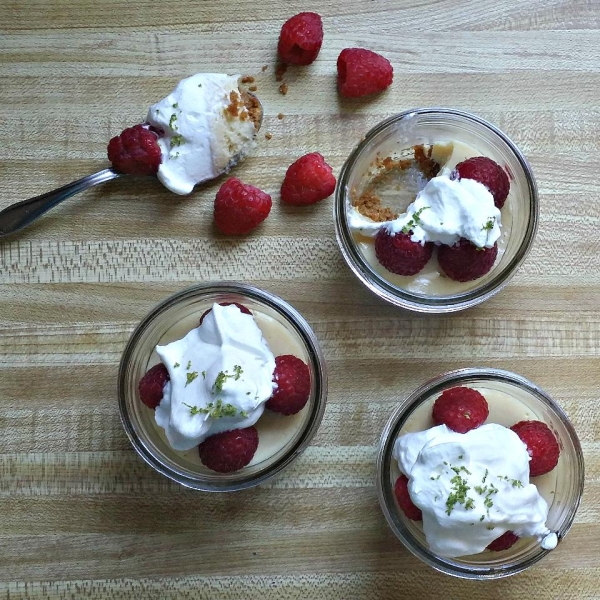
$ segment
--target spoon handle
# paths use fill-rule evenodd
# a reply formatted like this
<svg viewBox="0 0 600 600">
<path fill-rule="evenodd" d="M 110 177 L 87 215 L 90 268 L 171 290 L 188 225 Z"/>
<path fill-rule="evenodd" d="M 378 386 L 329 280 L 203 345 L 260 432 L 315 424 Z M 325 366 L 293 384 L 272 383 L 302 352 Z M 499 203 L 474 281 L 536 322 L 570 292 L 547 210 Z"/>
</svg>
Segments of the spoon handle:
<svg viewBox="0 0 600 600">
<path fill-rule="evenodd" d="M 0 239 L 22 229 L 63 201 L 73 195 L 99 184 L 121 176 L 118 172 L 108 168 L 80 179 L 54 190 L 35 197 L 12 204 L 0 212 Z"/>
</svg>

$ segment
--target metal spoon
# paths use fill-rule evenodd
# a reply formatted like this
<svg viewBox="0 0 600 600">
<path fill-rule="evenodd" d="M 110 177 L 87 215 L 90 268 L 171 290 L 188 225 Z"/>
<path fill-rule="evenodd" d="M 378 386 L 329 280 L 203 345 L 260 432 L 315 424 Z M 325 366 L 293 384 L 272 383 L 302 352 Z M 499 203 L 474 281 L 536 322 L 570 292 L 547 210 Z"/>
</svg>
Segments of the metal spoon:
<svg viewBox="0 0 600 600">
<path fill-rule="evenodd" d="M 59 188 L 35 197 L 15 203 L 0 211 L 0 240 L 22 229 L 32 223 L 51 209 L 70 197 L 91 187 L 125 175 L 110 168 L 108 168 L 80 179 Z M 246 147 L 242 147 L 239 153 L 233 156 L 228 164 L 215 178 L 228 172 L 246 157 Z M 247 92 L 243 92 L 243 96 L 249 96 L 259 111 L 259 116 L 255 124 L 255 138 L 261 126 L 263 114 L 263 108 L 257 97 Z"/>
</svg>

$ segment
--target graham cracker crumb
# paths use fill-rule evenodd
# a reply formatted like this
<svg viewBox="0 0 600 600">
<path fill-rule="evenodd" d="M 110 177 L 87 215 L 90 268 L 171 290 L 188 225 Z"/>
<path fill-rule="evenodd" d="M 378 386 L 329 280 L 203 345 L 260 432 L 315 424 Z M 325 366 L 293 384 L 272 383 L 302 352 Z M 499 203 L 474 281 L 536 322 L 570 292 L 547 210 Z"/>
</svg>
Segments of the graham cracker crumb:
<svg viewBox="0 0 600 600">
<path fill-rule="evenodd" d="M 256 92 L 258 89 L 259 88 L 255 85 L 253 85 L 248 88 L 248 90 L 251 92 Z"/>
<path fill-rule="evenodd" d="M 238 117 L 241 108 L 244 109 L 244 104 L 240 95 L 236 91 L 232 90 L 229 96 L 230 103 L 225 109 L 226 113 L 233 117 Z"/>
<path fill-rule="evenodd" d="M 268 140 L 271 140 L 272 138 L 272 134 L 270 132 L 266 132 L 265 134 L 265 138 Z"/>
<path fill-rule="evenodd" d="M 240 119 L 245 120 L 249 117 L 254 124 L 257 131 L 260 126 L 262 115 L 262 109 L 258 99 L 254 96 L 245 92 L 242 92 L 241 100 L 243 107 L 247 110 L 243 110 L 240 116 Z"/>
<path fill-rule="evenodd" d="M 279 63 L 276 68 L 275 75 L 276 81 L 280 82 L 281 81 L 282 81 L 288 67 L 285 63 Z"/>
<path fill-rule="evenodd" d="M 262 72 L 264 72 L 268 69 L 268 65 L 264 65 L 261 69 Z"/>
<path fill-rule="evenodd" d="M 279 88 L 279 92 L 283 95 L 286 95 L 288 92 L 288 87 L 287 83 L 282 83 Z"/>
<path fill-rule="evenodd" d="M 277 116 L 278 119 L 280 120 L 284 119 L 284 115 L 285 116 L 283 113 L 279 113 Z"/>
<path fill-rule="evenodd" d="M 252 76 L 245 76 L 241 79 L 241 83 L 253 83 L 255 82 L 255 78 Z"/>
<path fill-rule="evenodd" d="M 389 208 L 382 206 L 380 198 L 370 189 L 366 189 L 353 203 L 356 209 L 364 216 L 376 222 L 382 222 L 395 219 L 398 215 L 392 212 Z"/>
<path fill-rule="evenodd" d="M 431 179 L 439 174 L 440 166 L 436 161 L 431 158 L 433 149 L 430 145 L 426 153 L 425 148 L 422 144 L 420 145 L 415 145 L 413 148 L 415 160 L 420 170 L 427 179 Z"/>
</svg>

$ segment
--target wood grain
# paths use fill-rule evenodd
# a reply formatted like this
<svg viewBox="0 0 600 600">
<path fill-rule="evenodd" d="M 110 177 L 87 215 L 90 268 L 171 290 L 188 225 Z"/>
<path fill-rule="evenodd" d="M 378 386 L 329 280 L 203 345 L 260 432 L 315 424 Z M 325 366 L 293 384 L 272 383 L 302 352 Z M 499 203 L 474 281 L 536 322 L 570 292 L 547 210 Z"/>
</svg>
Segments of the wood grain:
<svg viewBox="0 0 600 600">
<path fill-rule="evenodd" d="M 275 208 L 258 233 L 240 241 L 220 237 L 212 226 L 212 201 L 219 182 L 210 183 L 188 198 L 175 197 L 153 181 L 114 181 L 68 201 L 0 248 L 0 597 L 117 600 L 129 598 L 280 599 L 503 598 L 596 598 L 600 568 L 599 271 L 600 71 L 600 3 L 596 0 L 456 0 L 411 2 L 407 0 L 238 1 L 235 6 L 218 1 L 74 0 L 7 0 L 0 6 L 0 208 L 105 167 L 106 140 L 143 117 L 147 106 L 163 96 L 180 78 L 201 70 L 254 74 L 265 111 L 263 130 L 272 134 L 235 174 L 273 194 Z M 510 285 L 487 304 L 458 315 L 425 317 L 401 312 L 372 297 L 353 277 L 340 256 L 333 229 L 331 200 L 306 210 L 281 207 L 277 191 L 288 164 L 301 153 L 319 150 L 337 171 L 356 143 L 381 118 L 404 109 L 427 105 L 454 106 L 485 116 L 509 134 L 530 158 L 541 193 L 541 228 L 530 256 Z M 135 455 L 122 429 L 116 409 L 116 374 L 121 352 L 134 325 L 161 299 L 192 282 L 220 279 L 248 281 L 290 300 L 314 327 L 330 368 L 330 393 L 323 423 L 309 450 L 280 478 L 260 488 L 233 495 L 203 495 L 180 488 L 155 473 Z M 458 367 L 480 365 L 511 369 L 538 383 L 561 402 L 579 433 L 586 460 L 586 491 L 573 528 L 561 547 L 532 570 L 507 580 L 481 584 L 456 580 L 430 570 L 406 552 L 387 528 L 376 499 L 374 459 L 380 433 L 398 399 L 435 374 Z M 366 101 L 340 101 L 335 90 L 335 61 L 341 48 L 360 45 L 385 53 L 395 65 L 395 83 L 387 93 Z M 274 74 L 276 41 L 281 22 L 296 12 L 313 9 L 323 14 L 326 36 L 319 60 L 308 68 L 288 70 L 289 95 L 280 96 Z"/>
</svg>

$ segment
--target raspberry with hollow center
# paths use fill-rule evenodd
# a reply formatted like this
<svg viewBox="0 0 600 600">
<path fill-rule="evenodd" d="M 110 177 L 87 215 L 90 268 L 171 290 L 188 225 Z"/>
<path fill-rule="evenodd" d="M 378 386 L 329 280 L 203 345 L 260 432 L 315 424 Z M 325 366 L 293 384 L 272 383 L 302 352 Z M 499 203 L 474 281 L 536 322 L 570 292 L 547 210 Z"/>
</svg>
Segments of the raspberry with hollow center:
<svg viewBox="0 0 600 600">
<path fill-rule="evenodd" d="M 317 57 L 321 48 L 323 37 L 323 29 L 322 20 L 319 14 L 312 12 L 302 12 L 292 17 L 284 23 L 281 30 L 278 43 L 278 53 L 282 61 L 288 64 L 303 65 L 307 65 L 313 62 Z"/>
<path fill-rule="evenodd" d="M 433 420 L 436 425 L 444 424 L 452 430 L 459 433 L 465 433 L 482 425 L 490 414 L 486 398 L 479 391 L 466 387 L 455 387 L 446 390 L 437 398 L 433 406 L 432 415 Z"/>
<path fill-rule="evenodd" d="M 416 274 L 423 269 L 432 256 L 434 244 L 430 242 L 423 244 L 411 240 L 411 232 L 407 233 L 401 232 L 393 234 L 384 229 L 380 229 L 375 239 L 375 252 L 378 262 L 389 271 L 396 274 L 406 276 L 411 276 Z"/>
<path fill-rule="evenodd" d="M 144 125 L 138 124 L 123 131 L 117 136 L 113 137 L 109 142 L 107 149 L 108 158 L 116 170 L 130 175 L 139 176 L 153 175 L 157 173 L 162 157 L 157 134 Z"/>
<path fill-rule="evenodd" d="M 391 85 L 393 78 L 393 67 L 387 59 L 379 54 L 363 48 L 347 48 L 342 51 L 337 59 L 338 89 L 342 96 L 351 97 L 360 97 L 381 92 Z"/>
<path fill-rule="evenodd" d="M 287 170 L 281 189 L 281 199 L 284 203 L 297 206 L 302 206 L 314 204 L 330 196 L 335 191 L 336 181 L 332 168 L 325 161 L 323 156 L 317 152 L 304 155 L 296 160 Z"/>
<path fill-rule="evenodd" d="M 307 365 L 298 357 L 291 355 L 280 355 L 275 358 L 276 367 L 273 376 L 273 381 L 278 385 L 265 405 L 267 409 L 286 415 L 297 414 L 306 404 L 310 395 L 311 386 L 310 371 Z"/>
<path fill-rule="evenodd" d="M 401 509 L 407 518 L 416 521 L 422 520 L 422 511 L 413 503 L 408 490 L 408 483 L 409 481 L 406 475 L 402 474 L 397 478 L 394 488 L 394 494 Z"/>
<path fill-rule="evenodd" d="M 242 429 L 236 429 L 216 434 L 209 437 L 198 446 L 199 455 L 203 464 L 211 470 L 221 473 L 227 473 L 237 471 L 249 464 L 255 454 L 259 441 L 258 431 L 253 426 Z"/>
<path fill-rule="evenodd" d="M 472 179 L 486 186 L 494 198 L 495 205 L 498 209 L 502 208 L 507 198 L 510 188 L 510 183 L 507 173 L 496 162 L 489 158 L 481 156 L 468 158 L 456 166 L 456 172 L 460 178 Z"/>
<path fill-rule="evenodd" d="M 512 426 L 511 430 L 515 432 L 526 446 L 530 457 L 529 468 L 531 477 L 540 476 L 553 470 L 556 466 L 558 462 L 560 453 L 560 447 L 557 438 L 550 428 L 543 422 L 535 420 L 521 421 Z"/>
<path fill-rule="evenodd" d="M 167 369 L 163 363 L 159 363 L 147 371 L 138 384 L 138 388 L 140 399 L 148 408 L 155 409 L 159 405 L 163 397 L 163 390 L 165 385 L 170 379 Z"/>
<path fill-rule="evenodd" d="M 242 183 L 239 179 L 232 177 L 223 183 L 216 195 L 214 206 L 214 220 L 217 227 L 222 233 L 230 235 L 242 235 L 250 232 L 266 219 L 270 212 L 272 204 L 270 195 L 251 185 Z"/>
<path fill-rule="evenodd" d="M 492 268 L 496 260 L 498 251 L 497 242 L 491 248 L 479 248 L 466 239 L 462 237 L 458 243 L 452 246 L 441 245 L 438 249 L 438 261 L 440 268 L 450 279 L 461 282 L 471 281 L 479 278 L 488 273 Z"/>
</svg>

